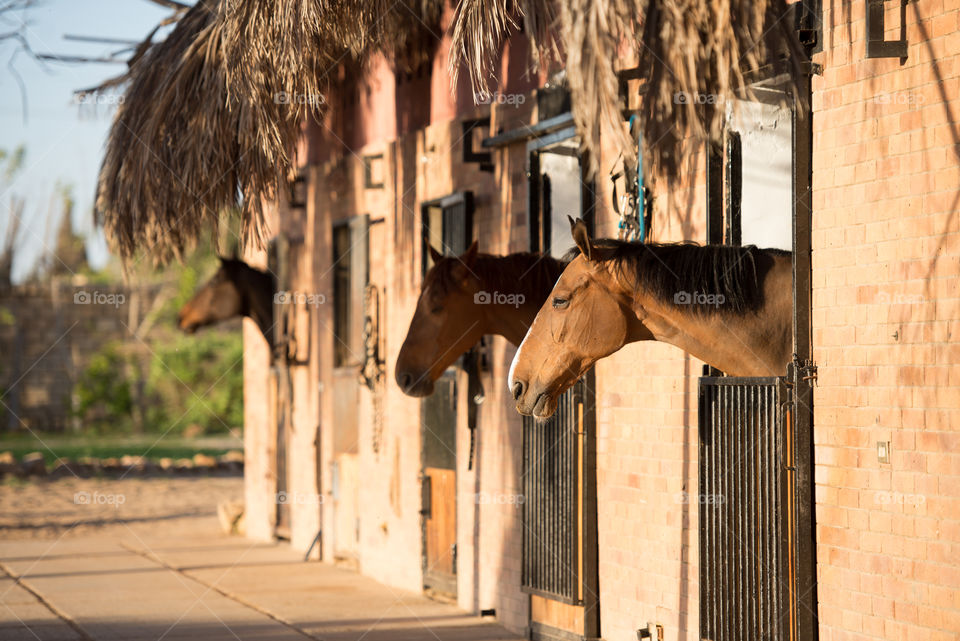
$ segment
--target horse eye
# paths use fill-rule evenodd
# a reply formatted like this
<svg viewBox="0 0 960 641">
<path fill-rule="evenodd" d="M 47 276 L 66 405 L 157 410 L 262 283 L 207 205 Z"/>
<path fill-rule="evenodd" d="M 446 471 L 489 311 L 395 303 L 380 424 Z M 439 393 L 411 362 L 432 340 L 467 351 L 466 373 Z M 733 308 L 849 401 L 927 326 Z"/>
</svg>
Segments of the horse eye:
<svg viewBox="0 0 960 641">
<path fill-rule="evenodd" d="M 558 297 L 554 297 L 552 301 L 552 306 L 556 309 L 561 309 L 565 308 L 569 305 L 569 301 L 570 300 Z"/>
<path fill-rule="evenodd" d="M 432 314 L 439 314 L 443 311 L 443 307 L 441 306 L 437 306 L 432 308 L 430 310 Z"/>
</svg>

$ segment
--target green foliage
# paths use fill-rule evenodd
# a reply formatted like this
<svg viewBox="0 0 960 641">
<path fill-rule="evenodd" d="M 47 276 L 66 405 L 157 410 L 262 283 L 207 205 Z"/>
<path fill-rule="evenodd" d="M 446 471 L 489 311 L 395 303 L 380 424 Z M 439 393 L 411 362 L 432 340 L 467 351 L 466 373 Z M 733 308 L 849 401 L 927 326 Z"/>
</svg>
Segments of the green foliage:
<svg viewBox="0 0 960 641">
<path fill-rule="evenodd" d="M 216 270 L 219 264 L 212 239 L 200 241 L 194 250 L 180 261 L 157 270 L 147 259 L 129 264 L 128 277 L 137 284 L 157 286 L 155 300 L 162 301 L 140 339 L 129 338 L 99 353 L 74 389 L 75 407 L 83 430 L 101 433 L 120 433 L 139 432 L 174 435 L 203 433 L 216 434 L 243 426 L 242 336 L 235 330 L 212 327 L 193 335 L 184 335 L 177 327 L 177 316 L 181 307 Z M 119 270 L 110 268 L 97 272 L 86 271 L 90 284 L 109 285 L 122 283 Z M 221 231 L 229 232 L 227 223 Z"/>
<path fill-rule="evenodd" d="M 209 331 L 190 336 L 177 336 L 167 343 L 154 345 L 155 353 L 150 365 L 146 388 L 151 399 L 146 413 L 148 428 L 154 430 L 180 432 L 192 425 L 200 426 L 203 433 L 218 433 L 243 425 L 242 339 L 238 332 L 226 333 Z"/>
<path fill-rule="evenodd" d="M 173 436 L 168 436 L 159 441 L 155 433 L 138 436 L 125 434 L 107 435 L 90 432 L 77 434 L 35 433 L 20 433 L 0 432 L 0 452 L 11 452 L 18 460 L 29 453 L 38 451 L 42 453 L 48 466 L 54 466 L 61 459 L 78 459 L 82 457 L 104 458 L 134 455 L 155 461 L 165 457 L 174 458 L 190 458 L 197 453 L 217 456 L 232 450 L 242 449 L 242 441 L 232 436 L 220 436 L 196 439 L 184 439 Z"/>
<path fill-rule="evenodd" d="M 111 344 L 94 356 L 74 387 L 75 414 L 79 417 L 84 430 L 102 434 L 138 431 L 177 435 L 191 427 L 192 435 L 221 433 L 243 426 L 242 337 L 236 332 L 205 331 L 193 336 L 169 333 L 151 338 L 149 349 L 124 351 L 121 344 Z"/>
<path fill-rule="evenodd" d="M 81 418 L 86 426 L 97 431 L 110 430 L 127 430 L 132 424 L 133 396 L 127 360 L 121 355 L 119 347 L 116 343 L 111 343 L 92 358 L 74 386 L 74 413 Z"/>
</svg>

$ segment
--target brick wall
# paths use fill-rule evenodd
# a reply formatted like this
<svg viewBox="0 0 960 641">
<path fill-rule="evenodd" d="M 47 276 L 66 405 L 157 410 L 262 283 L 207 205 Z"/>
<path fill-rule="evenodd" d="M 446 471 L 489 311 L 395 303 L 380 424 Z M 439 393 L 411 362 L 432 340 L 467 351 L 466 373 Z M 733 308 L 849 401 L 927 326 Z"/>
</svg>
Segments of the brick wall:
<svg viewBox="0 0 960 641">
<path fill-rule="evenodd" d="M 960 335 L 960 222 L 960 129 L 960 2 L 922 0 L 907 4 L 908 59 L 865 59 L 864 2 L 825 5 L 825 51 L 816 58 L 824 67 L 823 76 L 814 78 L 813 251 L 814 356 L 819 366 L 819 384 L 815 391 L 816 495 L 821 639 L 955 639 L 960 632 Z M 891 442 L 890 463 L 878 461 L 877 442 Z M 887 13 L 887 25 L 899 28 L 899 14 Z"/>
<path fill-rule="evenodd" d="M 702 362 L 669 345 L 653 342 L 631 344 L 595 366 L 597 391 L 598 507 L 601 631 L 606 640 L 636 639 L 636 630 L 652 622 L 663 625 L 667 639 L 698 639 L 698 502 L 685 502 L 683 496 L 697 494 L 697 378 L 702 372 Z M 687 179 L 670 182 L 655 175 L 647 176 L 654 199 L 651 240 L 657 242 L 688 240 L 704 242 L 705 172 L 702 154 L 695 155 L 687 166 Z M 617 237 L 617 220 L 610 208 L 610 181 L 602 174 L 598 180 L 597 237 Z M 601 160 L 601 167 L 612 167 L 617 157 L 608 151 Z"/>
</svg>

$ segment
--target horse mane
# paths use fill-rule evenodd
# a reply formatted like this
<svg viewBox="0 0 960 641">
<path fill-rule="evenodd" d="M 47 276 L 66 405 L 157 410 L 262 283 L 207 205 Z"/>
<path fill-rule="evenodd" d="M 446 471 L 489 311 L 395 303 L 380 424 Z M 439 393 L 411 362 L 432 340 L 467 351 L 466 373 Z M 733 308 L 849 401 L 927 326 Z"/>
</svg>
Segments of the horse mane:
<svg viewBox="0 0 960 641">
<path fill-rule="evenodd" d="M 478 254 L 470 268 L 470 272 L 478 278 L 486 290 L 511 294 L 522 294 L 526 300 L 542 304 L 560 276 L 569 261 L 559 260 L 549 255 L 523 252 L 504 255 Z M 432 284 L 435 288 L 436 295 L 444 296 L 460 287 L 453 273 L 453 269 L 459 262 L 455 256 L 443 259 L 432 268 L 428 278 L 432 278 Z"/>
<path fill-rule="evenodd" d="M 692 243 L 633 243 L 611 239 L 593 239 L 592 245 L 602 250 L 600 260 L 612 261 L 616 274 L 628 283 L 632 278 L 635 289 L 642 289 L 662 302 L 691 310 L 699 314 L 725 312 L 741 314 L 756 311 L 762 307 L 764 300 L 762 279 L 772 266 L 775 258 L 790 256 L 792 252 L 776 249 L 760 249 L 755 246 L 699 245 Z M 706 303 L 704 296 L 723 297 L 719 305 L 712 299 Z M 684 292 L 690 295 L 688 300 L 678 300 L 676 296 Z"/>
</svg>

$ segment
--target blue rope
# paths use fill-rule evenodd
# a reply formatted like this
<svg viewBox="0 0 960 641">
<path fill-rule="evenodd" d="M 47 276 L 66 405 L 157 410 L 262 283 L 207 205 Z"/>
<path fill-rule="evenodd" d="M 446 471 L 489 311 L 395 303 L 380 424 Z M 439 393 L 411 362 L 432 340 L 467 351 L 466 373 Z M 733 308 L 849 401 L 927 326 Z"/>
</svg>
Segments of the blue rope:
<svg viewBox="0 0 960 641">
<path fill-rule="evenodd" d="M 644 182 L 642 155 L 642 132 L 639 130 L 636 136 L 637 144 L 637 166 L 635 191 L 637 200 L 637 213 L 639 225 L 639 242 L 645 242 L 645 213 L 644 208 L 645 202 L 643 186 Z M 635 121 L 637 117 L 635 114 L 631 116 L 629 123 L 629 129 L 632 134 Z"/>
</svg>

